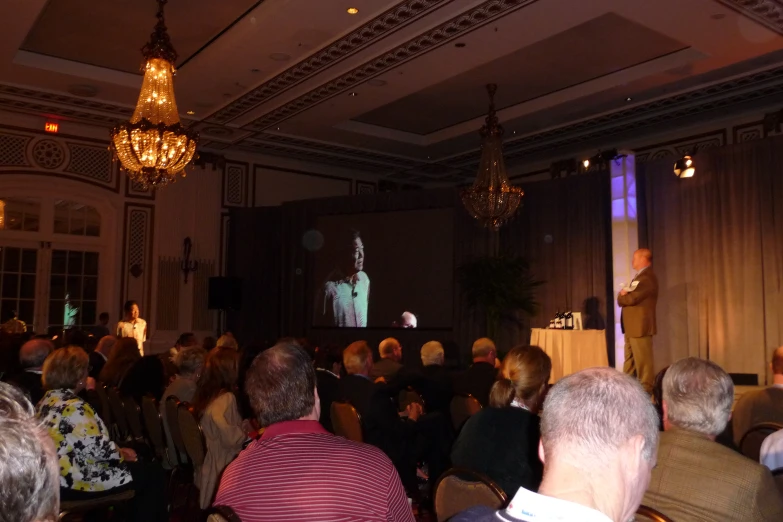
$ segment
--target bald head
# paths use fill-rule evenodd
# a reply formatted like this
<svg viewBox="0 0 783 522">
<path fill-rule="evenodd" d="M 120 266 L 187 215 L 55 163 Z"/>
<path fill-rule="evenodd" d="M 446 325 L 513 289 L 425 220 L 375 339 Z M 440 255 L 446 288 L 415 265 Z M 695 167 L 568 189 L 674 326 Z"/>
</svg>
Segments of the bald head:
<svg viewBox="0 0 783 522">
<path fill-rule="evenodd" d="M 382 341 L 379 346 L 379 354 L 382 359 L 388 358 L 400 362 L 402 357 L 401 352 L 401 346 L 398 340 L 394 338 L 387 338 Z"/>
<path fill-rule="evenodd" d="M 495 344 L 490 338 L 480 338 L 473 343 L 472 350 L 473 362 L 487 362 L 494 365 L 496 357 L 496 349 Z"/>
<path fill-rule="evenodd" d="M 778 375 L 783 377 L 783 345 L 773 352 L 772 361 L 772 370 L 774 375 Z"/>
<path fill-rule="evenodd" d="M 343 364 L 346 371 L 349 375 L 368 375 L 372 367 L 372 354 L 368 344 L 364 341 L 356 341 L 348 346 L 343 352 Z"/>
<path fill-rule="evenodd" d="M 633 257 L 632 266 L 633 264 L 633 269 L 638 271 L 651 265 L 652 263 L 652 252 L 646 248 L 642 248 L 635 251 Z"/>
<path fill-rule="evenodd" d="M 45 339 L 35 339 L 25 343 L 20 349 L 19 358 L 20 364 L 23 369 L 41 369 L 44 361 L 47 357 L 54 349 L 53 343 Z"/>
</svg>

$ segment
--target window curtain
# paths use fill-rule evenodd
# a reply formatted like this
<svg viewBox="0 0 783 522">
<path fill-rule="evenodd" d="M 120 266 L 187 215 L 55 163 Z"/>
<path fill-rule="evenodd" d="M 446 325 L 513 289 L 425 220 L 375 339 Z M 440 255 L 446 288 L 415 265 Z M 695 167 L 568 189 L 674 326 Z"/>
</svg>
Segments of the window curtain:
<svg viewBox="0 0 783 522">
<path fill-rule="evenodd" d="M 683 357 L 696 356 L 712 360 L 731 373 L 757 374 L 762 384 L 771 380 L 769 365 L 772 351 L 783 343 L 783 300 L 781 294 L 781 277 L 783 273 L 783 138 L 776 137 L 706 151 L 695 156 L 696 175 L 689 179 L 678 179 L 673 173 L 673 158 L 637 165 L 638 186 L 645 191 L 641 201 L 640 245 L 649 247 L 653 253 L 653 266 L 661 284 L 657 309 L 658 333 L 654 340 L 656 367 L 660 369 Z"/>
</svg>

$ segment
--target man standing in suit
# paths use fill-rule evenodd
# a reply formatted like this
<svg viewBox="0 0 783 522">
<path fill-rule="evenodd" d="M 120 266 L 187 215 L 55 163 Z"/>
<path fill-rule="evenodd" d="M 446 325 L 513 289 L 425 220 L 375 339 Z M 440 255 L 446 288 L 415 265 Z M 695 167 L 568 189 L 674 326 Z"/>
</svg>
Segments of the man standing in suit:
<svg viewBox="0 0 783 522">
<path fill-rule="evenodd" d="M 656 334 L 656 309 L 658 294 L 658 280 L 652 269 L 652 252 L 648 249 L 639 249 L 633 254 L 632 268 L 638 272 L 631 283 L 632 289 L 622 289 L 618 297 L 618 303 L 621 308 L 621 322 L 625 338 L 625 355 L 623 372 L 637 378 L 648 393 L 652 393 L 655 374 L 653 356 L 652 336 Z"/>
</svg>

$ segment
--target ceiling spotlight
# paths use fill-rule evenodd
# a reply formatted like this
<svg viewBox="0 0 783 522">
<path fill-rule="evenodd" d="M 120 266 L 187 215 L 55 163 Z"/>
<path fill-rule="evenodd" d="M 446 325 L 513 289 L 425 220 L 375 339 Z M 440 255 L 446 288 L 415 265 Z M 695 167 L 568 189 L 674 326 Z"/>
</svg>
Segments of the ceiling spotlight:
<svg viewBox="0 0 783 522">
<path fill-rule="evenodd" d="M 624 100 L 627 102 L 628 102 L 632 101 L 632 97 L 628 97 Z"/>
<path fill-rule="evenodd" d="M 693 160 L 691 156 L 687 155 L 680 158 L 682 159 L 677 160 L 674 166 L 674 173 L 677 177 L 682 178 L 689 178 L 694 176 L 695 172 L 695 165 Z"/>
<path fill-rule="evenodd" d="M 590 159 L 584 159 L 582 162 L 583 167 L 586 169 L 588 169 L 590 166 Z"/>
<path fill-rule="evenodd" d="M 187 113 L 189 115 L 194 115 L 195 113 L 196 112 L 192 110 L 188 110 Z"/>
<path fill-rule="evenodd" d="M 358 93 L 354 92 L 351 92 L 349 95 L 349 96 L 354 97 L 358 96 Z"/>
<path fill-rule="evenodd" d="M 354 15 L 359 13 L 359 11 L 358 9 L 354 7 L 351 7 L 347 9 L 347 13 L 351 15 Z"/>
</svg>

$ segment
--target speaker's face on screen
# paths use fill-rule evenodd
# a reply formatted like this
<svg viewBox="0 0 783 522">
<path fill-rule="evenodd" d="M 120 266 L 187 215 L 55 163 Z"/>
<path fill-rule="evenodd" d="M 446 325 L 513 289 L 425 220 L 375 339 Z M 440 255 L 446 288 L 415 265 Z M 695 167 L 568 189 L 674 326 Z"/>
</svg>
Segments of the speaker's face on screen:
<svg viewBox="0 0 783 522">
<path fill-rule="evenodd" d="M 353 241 L 352 249 L 353 251 L 353 267 L 356 272 L 362 271 L 364 268 L 364 262 L 365 258 L 364 247 L 361 237 L 356 237 Z"/>
</svg>

